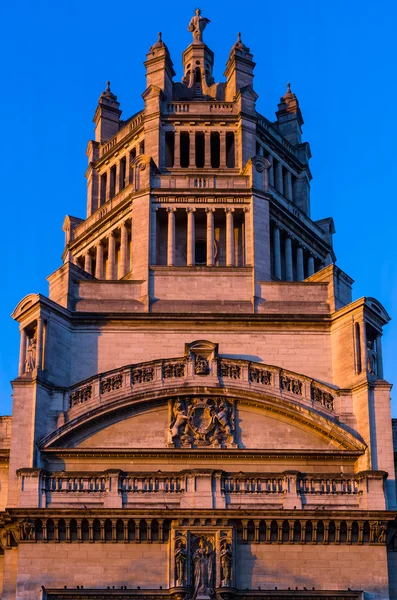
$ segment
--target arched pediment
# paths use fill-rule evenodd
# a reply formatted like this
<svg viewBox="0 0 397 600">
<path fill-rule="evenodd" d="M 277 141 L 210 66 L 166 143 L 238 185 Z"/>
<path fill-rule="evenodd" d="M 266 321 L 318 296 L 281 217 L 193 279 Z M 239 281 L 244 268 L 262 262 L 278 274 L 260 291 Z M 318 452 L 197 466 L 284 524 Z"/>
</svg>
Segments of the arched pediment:
<svg viewBox="0 0 397 600">
<path fill-rule="evenodd" d="M 11 315 L 14 320 L 18 321 L 23 314 L 41 299 L 39 294 L 29 294 L 22 299 L 17 305 Z"/>
<path fill-rule="evenodd" d="M 364 452 L 366 447 L 360 438 L 340 424 L 332 406 L 339 391 L 304 376 L 274 367 L 248 361 L 214 357 L 200 358 L 207 361 L 205 369 L 188 354 L 182 358 L 130 366 L 92 378 L 71 389 L 69 394 L 70 408 L 65 414 L 65 422 L 40 442 L 42 448 L 62 448 L 82 446 L 136 448 L 203 447 L 210 445 L 220 448 L 280 449 L 287 447 L 293 449 L 334 449 Z M 176 402 L 180 403 L 181 417 L 175 430 L 175 421 L 178 410 Z"/>
</svg>

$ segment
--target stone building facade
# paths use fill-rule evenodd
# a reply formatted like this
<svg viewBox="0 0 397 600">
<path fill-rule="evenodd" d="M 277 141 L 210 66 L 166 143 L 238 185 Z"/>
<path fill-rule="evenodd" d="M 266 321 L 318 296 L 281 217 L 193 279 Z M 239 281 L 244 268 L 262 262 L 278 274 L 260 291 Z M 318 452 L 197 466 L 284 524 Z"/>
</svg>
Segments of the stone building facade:
<svg viewBox="0 0 397 600">
<path fill-rule="evenodd" d="M 394 594 L 396 493 L 389 383 L 382 378 L 381 336 L 389 317 L 379 301 L 368 296 L 352 302 L 352 279 L 335 265 L 332 218 L 310 219 L 310 146 L 302 140 L 303 119 L 297 98 L 288 85 L 273 122 L 258 113 L 253 82 L 254 58 L 240 36 L 231 49 L 222 84 L 213 79 L 214 55 L 202 40 L 207 21 L 198 9 L 188 25 L 194 39 L 183 54 L 183 82 L 174 82 L 173 62 L 161 35 L 147 53 L 143 110 L 123 121 L 119 103 L 108 83 L 94 114 L 95 139 L 87 144 L 87 218 L 66 217 L 64 224 L 66 238 L 63 265 L 49 277 L 49 296 L 28 294 L 12 312 L 20 328 L 19 374 L 13 383 L 13 416 L 0 419 L 0 558 L 3 599 L 139 598 L 185 600 L 286 598 L 390 598 Z"/>
</svg>

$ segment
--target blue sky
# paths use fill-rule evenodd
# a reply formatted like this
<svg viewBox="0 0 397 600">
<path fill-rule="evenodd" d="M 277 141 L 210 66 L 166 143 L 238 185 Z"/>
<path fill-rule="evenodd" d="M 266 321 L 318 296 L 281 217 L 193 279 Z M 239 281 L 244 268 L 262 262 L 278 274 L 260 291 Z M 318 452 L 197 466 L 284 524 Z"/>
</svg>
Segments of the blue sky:
<svg viewBox="0 0 397 600">
<path fill-rule="evenodd" d="M 122 0 L 114 4 L 101 0 L 21 1 L 4 5 L 0 43 L 3 91 L 0 96 L 3 141 L 1 145 L 3 226 L 2 231 L 3 264 L 0 303 L 0 414 L 11 413 L 11 379 L 17 375 L 19 337 L 17 325 L 9 316 L 20 299 L 30 292 L 48 293 L 46 277 L 60 266 L 64 240 L 62 226 L 64 215 L 85 216 L 85 195 L 86 143 L 94 136 L 92 119 L 99 96 L 109 78 L 123 110 L 124 119 L 141 109 L 145 83 L 143 61 L 159 30 L 171 53 L 178 79 L 182 78 L 181 54 L 192 38 L 186 27 L 196 5 L 176 0 L 171 5 L 156 0 L 144 4 Z M 395 32 L 397 2 L 385 0 L 379 3 L 360 0 L 253 1 L 246 3 L 219 0 L 200 4 L 204 14 L 212 20 L 205 33 L 205 41 L 215 53 L 215 79 L 222 80 L 225 63 L 238 31 L 253 53 L 256 65 L 254 85 L 259 96 L 257 109 L 271 119 L 289 80 L 298 97 L 305 121 L 304 138 L 312 148 L 312 219 L 333 216 L 336 225 L 335 246 L 339 266 L 355 279 L 354 298 L 374 295 L 397 321 L 396 231 L 397 213 L 396 161 L 397 157 L 395 104 L 397 95 Z M 397 324 L 392 320 L 384 334 L 385 377 L 393 383 L 397 369 Z M 393 414 L 397 417 L 397 399 L 393 402 Z"/>
</svg>

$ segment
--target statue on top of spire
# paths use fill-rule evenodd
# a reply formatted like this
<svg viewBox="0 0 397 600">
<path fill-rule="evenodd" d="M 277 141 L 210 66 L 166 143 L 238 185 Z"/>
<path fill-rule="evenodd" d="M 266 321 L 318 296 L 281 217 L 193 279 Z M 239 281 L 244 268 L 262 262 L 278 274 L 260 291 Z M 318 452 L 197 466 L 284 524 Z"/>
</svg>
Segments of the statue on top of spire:
<svg viewBox="0 0 397 600">
<path fill-rule="evenodd" d="M 191 19 L 188 27 L 188 31 L 192 32 L 193 36 L 193 42 L 203 42 L 203 32 L 206 27 L 210 21 L 210 20 L 206 18 L 201 16 L 202 14 L 200 8 L 195 8 L 195 15 Z"/>
</svg>

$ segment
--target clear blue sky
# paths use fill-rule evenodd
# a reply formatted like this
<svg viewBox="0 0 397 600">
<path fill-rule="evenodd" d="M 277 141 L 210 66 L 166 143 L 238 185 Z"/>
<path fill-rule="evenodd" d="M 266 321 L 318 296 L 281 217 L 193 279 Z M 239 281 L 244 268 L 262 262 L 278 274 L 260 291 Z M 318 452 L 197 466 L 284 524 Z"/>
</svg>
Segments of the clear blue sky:
<svg viewBox="0 0 397 600">
<path fill-rule="evenodd" d="M 181 54 L 192 38 L 186 27 L 196 5 L 176 0 L 171 4 L 154 0 L 147 2 L 88 0 L 23 0 L 3 5 L 0 41 L 2 84 L 1 103 L 2 231 L 2 292 L 0 296 L 0 414 L 11 413 L 10 380 L 17 375 L 19 337 L 17 324 L 8 316 L 22 297 L 31 292 L 47 293 L 46 277 L 60 266 L 64 240 L 61 224 L 66 214 L 85 217 L 85 195 L 86 143 L 94 136 L 92 119 L 99 96 L 109 78 L 123 110 L 124 119 L 141 109 L 145 83 L 143 62 L 150 45 L 156 41 L 158 31 L 162 31 L 174 62 L 178 80 L 181 76 Z M 396 242 L 397 204 L 396 47 L 397 2 L 385 0 L 375 3 L 368 0 L 237 1 L 202 2 L 203 14 L 212 20 L 205 33 L 205 41 L 215 53 L 215 76 L 222 80 L 225 63 L 238 31 L 253 53 L 257 64 L 254 85 L 259 96 L 257 109 L 272 120 L 288 80 L 299 99 L 304 119 L 304 137 L 312 147 L 312 218 L 333 216 L 336 225 L 335 246 L 339 266 L 355 279 L 354 297 L 375 296 L 395 319 L 387 326 L 384 337 L 385 377 L 393 383 L 397 368 L 397 311 Z M 392 410 L 397 417 L 397 400 Z"/>
</svg>

